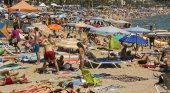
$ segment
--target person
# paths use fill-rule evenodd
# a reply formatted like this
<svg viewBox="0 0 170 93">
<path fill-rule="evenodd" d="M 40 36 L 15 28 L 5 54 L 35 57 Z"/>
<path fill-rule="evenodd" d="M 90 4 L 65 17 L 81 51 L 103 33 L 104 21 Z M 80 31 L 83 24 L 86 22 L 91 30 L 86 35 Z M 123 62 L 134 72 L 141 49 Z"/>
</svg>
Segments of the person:
<svg viewBox="0 0 170 93">
<path fill-rule="evenodd" d="M 120 59 L 122 60 L 126 60 L 127 52 L 127 48 L 134 46 L 133 45 L 133 44 L 130 46 L 129 46 L 126 44 L 121 44 L 124 46 L 121 50 L 119 54 L 120 54 Z"/>
<path fill-rule="evenodd" d="M 20 83 L 20 84 L 25 83 L 29 83 L 31 81 L 27 81 L 29 80 L 24 76 L 26 75 L 24 75 L 20 77 L 11 76 L 7 76 L 2 80 L 0 80 L 0 86 L 8 85 Z"/>
<path fill-rule="evenodd" d="M 18 49 L 21 53 L 21 51 L 18 45 L 20 37 L 19 38 L 20 31 L 16 29 L 18 28 L 15 26 L 14 25 L 14 30 L 12 32 L 12 42 L 15 48 L 16 53 L 18 53 Z"/>
<path fill-rule="evenodd" d="M 64 90 L 61 91 L 61 93 L 78 93 L 74 90 L 74 86 L 72 82 L 69 82 Z"/>
<path fill-rule="evenodd" d="M 35 34 L 34 39 L 34 52 L 36 53 L 37 59 L 37 64 L 40 64 L 40 52 L 39 54 L 40 50 L 39 38 L 40 36 L 39 31 L 37 27 L 34 28 L 35 32 L 34 36 Z"/>
<path fill-rule="evenodd" d="M 44 46 L 44 51 L 45 49 L 44 53 L 44 57 L 45 61 L 43 65 L 43 70 L 47 69 L 46 68 L 47 63 L 48 61 L 52 62 L 51 65 L 52 63 L 58 73 L 59 70 L 58 63 L 57 64 L 56 59 L 54 49 L 52 45 L 50 44 L 48 44 Z"/>
<path fill-rule="evenodd" d="M 149 37 L 150 46 L 149 44 L 150 48 L 151 49 L 153 45 L 154 48 L 154 43 L 155 37 Z"/>
<path fill-rule="evenodd" d="M 77 45 L 79 49 L 79 55 L 80 63 L 80 67 L 79 65 L 80 70 L 82 70 L 84 66 L 85 54 L 85 49 L 83 45 L 81 44 L 83 43 L 78 42 Z"/>
<path fill-rule="evenodd" d="M 0 48 L 0 56 L 4 55 L 6 51 L 8 54 L 15 55 L 15 54 L 10 51 L 10 50 L 5 47 L 6 48 Z"/>
<path fill-rule="evenodd" d="M 64 64 L 64 56 L 62 54 L 59 59 L 57 59 L 58 66 L 60 70 L 61 70 L 65 69 L 63 68 Z"/>
<path fill-rule="evenodd" d="M 31 46 L 30 41 L 28 36 L 26 36 L 25 39 L 25 48 L 26 52 L 29 52 L 31 48 Z"/>
</svg>

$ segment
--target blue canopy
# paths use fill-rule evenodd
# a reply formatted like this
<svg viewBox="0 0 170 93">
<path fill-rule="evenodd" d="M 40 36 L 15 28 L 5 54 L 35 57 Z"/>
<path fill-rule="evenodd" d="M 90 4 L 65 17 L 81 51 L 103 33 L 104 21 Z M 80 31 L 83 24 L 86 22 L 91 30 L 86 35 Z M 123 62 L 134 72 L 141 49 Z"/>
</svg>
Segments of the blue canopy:
<svg viewBox="0 0 170 93">
<path fill-rule="evenodd" d="M 123 42 L 132 43 L 141 44 L 139 45 L 144 45 L 148 43 L 146 40 L 141 37 L 134 35 L 130 35 L 132 36 L 125 37 L 119 40 L 119 41 Z"/>
<path fill-rule="evenodd" d="M 136 33 L 145 33 L 150 32 L 150 30 L 143 28 L 136 26 L 138 27 L 133 27 L 125 29 L 123 29 L 129 32 Z"/>
</svg>

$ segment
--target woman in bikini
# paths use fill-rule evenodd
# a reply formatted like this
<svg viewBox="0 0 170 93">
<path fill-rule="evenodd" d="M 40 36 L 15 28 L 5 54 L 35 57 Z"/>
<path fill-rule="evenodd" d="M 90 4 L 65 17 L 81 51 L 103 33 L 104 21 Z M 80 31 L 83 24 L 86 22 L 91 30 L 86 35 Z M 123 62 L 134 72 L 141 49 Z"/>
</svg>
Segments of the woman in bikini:
<svg viewBox="0 0 170 93">
<path fill-rule="evenodd" d="M 24 76 L 26 75 L 24 75 L 20 77 L 10 76 L 5 76 L 5 78 L 4 79 L 0 81 L 0 86 L 8 85 L 20 83 L 20 84 L 25 83 L 29 83 L 31 81 L 27 81 L 29 80 Z"/>
<path fill-rule="evenodd" d="M 78 42 L 77 45 L 79 49 L 79 53 L 80 65 L 79 67 L 81 71 L 84 67 L 85 55 L 85 49 L 83 45 L 81 44 L 83 43 Z"/>
</svg>

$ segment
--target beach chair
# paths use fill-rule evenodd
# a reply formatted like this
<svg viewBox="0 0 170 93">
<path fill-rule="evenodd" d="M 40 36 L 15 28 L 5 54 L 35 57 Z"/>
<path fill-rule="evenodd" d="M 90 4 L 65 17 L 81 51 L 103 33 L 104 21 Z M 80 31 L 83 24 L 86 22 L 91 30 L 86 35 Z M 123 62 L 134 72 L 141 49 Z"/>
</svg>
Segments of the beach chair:
<svg viewBox="0 0 170 93">
<path fill-rule="evenodd" d="M 86 62 L 89 63 L 91 68 L 93 69 L 94 67 L 93 65 L 97 65 L 97 67 L 95 67 L 97 69 L 101 67 L 103 65 L 112 65 L 116 67 L 116 68 L 120 68 L 118 66 L 119 63 L 120 65 L 121 61 L 117 59 L 118 60 L 111 60 L 110 58 L 110 60 L 106 58 L 97 58 L 97 61 L 89 60 L 91 59 L 86 59 Z"/>
<path fill-rule="evenodd" d="M 100 78 L 94 78 L 90 71 L 88 70 L 84 70 L 86 69 L 82 70 L 82 74 L 85 81 L 86 79 L 86 82 L 90 84 L 95 86 L 100 85 L 101 85 L 102 82 L 101 82 Z"/>
<path fill-rule="evenodd" d="M 117 68 L 119 67 L 116 65 L 121 63 L 121 61 L 117 58 L 118 59 L 113 59 L 109 58 L 111 59 L 105 58 L 96 58 L 96 56 L 91 52 L 87 52 L 86 56 L 87 54 L 87 58 L 85 60 L 86 63 L 89 63 L 91 68 L 95 68 L 94 67 L 93 65 L 97 65 L 96 69 L 102 66 L 103 65 L 113 65 Z"/>
<path fill-rule="evenodd" d="M 163 92 L 164 93 L 170 93 L 170 74 L 161 74 L 163 75 L 159 76 L 159 82 L 154 85 L 157 91 L 157 93 L 162 93 L 162 92 L 160 92 L 161 87 L 162 89 L 163 90 L 167 92 Z"/>
</svg>

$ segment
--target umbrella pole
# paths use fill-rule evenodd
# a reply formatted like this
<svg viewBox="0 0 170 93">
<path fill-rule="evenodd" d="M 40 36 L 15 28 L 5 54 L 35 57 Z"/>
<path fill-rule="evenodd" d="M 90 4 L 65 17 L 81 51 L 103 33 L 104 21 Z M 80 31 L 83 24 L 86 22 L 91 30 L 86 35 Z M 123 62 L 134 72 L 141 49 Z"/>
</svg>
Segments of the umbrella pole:
<svg viewBox="0 0 170 93">
<path fill-rule="evenodd" d="M 135 52 L 135 56 L 137 53 L 137 32 L 136 34 L 136 45 Z"/>
<path fill-rule="evenodd" d="M 110 51 L 111 39 L 111 35 L 109 38 L 109 45 L 108 56 L 108 61 L 110 58 Z"/>
<path fill-rule="evenodd" d="M 72 49 L 69 49 L 69 64 L 70 62 L 70 50 Z"/>
</svg>

